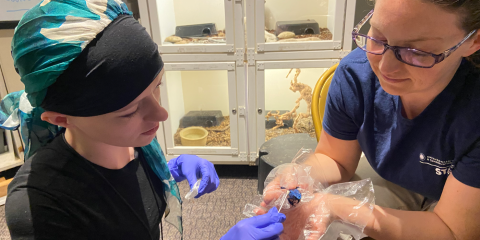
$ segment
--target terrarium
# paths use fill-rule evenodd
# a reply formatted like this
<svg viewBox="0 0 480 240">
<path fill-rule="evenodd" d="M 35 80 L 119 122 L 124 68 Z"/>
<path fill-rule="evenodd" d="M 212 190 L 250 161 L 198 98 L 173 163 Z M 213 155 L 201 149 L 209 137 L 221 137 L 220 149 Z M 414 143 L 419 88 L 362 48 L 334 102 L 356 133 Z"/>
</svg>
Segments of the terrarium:
<svg viewBox="0 0 480 240">
<path fill-rule="evenodd" d="M 323 0 L 305 0 L 301 1 L 279 0 L 267 0 L 265 3 L 265 42 L 294 42 L 317 41 L 332 40 L 333 23 L 332 22 L 332 10 L 335 6 L 335 1 Z"/>
<path fill-rule="evenodd" d="M 225 0 L 212 0 L 199 2 L 194 0 L 163 0 L 157 1 L 158 7 L 158 14 L 160 19 L 161 43 L 164 46 L 172 45 L 213 44 L 227 44 L 226 35 Z"/>
<path fill-rule="evenodd" d="M 165 136 L 168 138 L 173 137 L 173 142 L 175 147 L 181 146 L 196 147 L 231 147 L 231 141 L 229 91 L 228 70 L 214 70 L 212 71 L 165 71 L 165 82 L 166 92 L 168 96 L 168 106 L 166 106 L 169 113 L 169 123 L 171 136 Z"/>
<path fill-rule="evenodd" d="M 265 114 L 263 115 L 265 119 L 265 141 L 278 136 L 288 134 L 305 133 L 309 134 L 312 138 L 315 137 L 315 130 L 311 114 L 312 93 L 316 83 L 320 77 L 326 70 L 326 68 L 297 68 L 293 69 L 265 69 L 265 75 L 264 80 L 265 88 Z"/>
<path fill-rule="evenodd" d="M 350 23 L 353 19 L 355 2 L 342 0 L 304 0 L 300 1 L 278 0 L 255 0 L 255 7 L 247 6 L 247 26 L 255 26 L 255 48 L 257 52 L 275 52 L 298 51 L 335 50 L 345 49 L 349 51 L 351 43 L 348 43 L 348 49 L 343 46 L 349 39 L 344 38 L 346 32 L 353 28 Z M 251 35 L 250 27 L 247 35 Z M 272 59 L 264 58 L 261 60 L 274 60 Z M 254 15 L 254 22 L 251 20 Z"/>
</svg>

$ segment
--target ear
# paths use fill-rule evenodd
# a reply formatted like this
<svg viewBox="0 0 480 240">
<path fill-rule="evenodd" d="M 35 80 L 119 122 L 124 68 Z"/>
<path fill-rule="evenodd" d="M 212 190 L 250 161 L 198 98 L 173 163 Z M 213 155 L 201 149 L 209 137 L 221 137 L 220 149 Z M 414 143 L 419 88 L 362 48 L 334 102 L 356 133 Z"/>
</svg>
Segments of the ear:
<svg viewBox="0 0 480 240">
<path fill-rule="evenodd" d="M 71 128 L 73 125 L 69 123 L 69 119 L 68 118 L 69 116 L 55 112 L 51 111 L 47 111 L 43 113 L 42 112 L 41 119 L 44 121 L 51 123 L 51 124 L 60 126 L 66 128 Z"/>
<path fill-rule="evenodd" d="M 480 50 L 480 29 L 478 29 L 476 33 L 472 36 L 473 42 L 469 49 L 466 51 L 464 56 L 462 57 L 468 57 L 476 52 Z"/>
</svg>

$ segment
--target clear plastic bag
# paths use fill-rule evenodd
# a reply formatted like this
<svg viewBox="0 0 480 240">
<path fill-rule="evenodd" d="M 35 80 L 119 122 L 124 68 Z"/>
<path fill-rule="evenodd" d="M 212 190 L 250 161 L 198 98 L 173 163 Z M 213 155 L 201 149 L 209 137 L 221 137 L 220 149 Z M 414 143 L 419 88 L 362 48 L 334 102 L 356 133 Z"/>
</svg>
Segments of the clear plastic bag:
<svg viewBox="0 0 480 240">
<path fill-rule="evenodd" d="M 198 179 L 196 183 L 194 185 L 192 189 L 186 194 L 185 199 L 188 200 L 194 199 L 194 197 L 198 195 L 198 190 L 202 179 Z"/>
<path fill-rule="evenodd" d="M 341 183 L 332 185 L 326 189 L 318 193 L 323 195 L 325 199 L 318 204 L 318 206 L 310 216 L 306 222 L 304 230 L 304 238 L 298 239 L 319 239 L 323 240 L 350 239 L 345 236 L 351 236 L 351 239 L 360 239 L 364 236 L 363 231 L 367 223 L 375 205 L 374 200 L 374 190 L 371 180 L 369 178 L 358 181 Z"/>
<path fill-rule="evenodd" d="M 283 164 L 275 168 L 270 172 L 265 181 L 265 188 L 263 194 L 255 196 L 250 203 L 246 204 L 243 214 L 249 217 L 255 216 L 266 212 L 274 206 L 287 216 L 284 226 L 284 232 L 279 238 L 283 240 L 316 240 L 320 239 L 324 240 L 346 239 L 346 235 L 352 237 L 349 239 L 360 239 L 365 226 L 374 206 L 374 197 L 373 186 L 370 179 L 337 184 L 327 187 L 323 173 L 315 173 L 323 179 L 319 181 L 311 177 L 311 166 L 305 165 L 305 161 L 312 157 L 313 150 L 302 148 L 293 159 L 291 163 Z M 301 195 L 299 202 L 292 196 L 291 191 Z M 264 199 L 270 199 L 267 204 Z M 335 208 L 337 213 L 330 210 Z"/>
</svg>

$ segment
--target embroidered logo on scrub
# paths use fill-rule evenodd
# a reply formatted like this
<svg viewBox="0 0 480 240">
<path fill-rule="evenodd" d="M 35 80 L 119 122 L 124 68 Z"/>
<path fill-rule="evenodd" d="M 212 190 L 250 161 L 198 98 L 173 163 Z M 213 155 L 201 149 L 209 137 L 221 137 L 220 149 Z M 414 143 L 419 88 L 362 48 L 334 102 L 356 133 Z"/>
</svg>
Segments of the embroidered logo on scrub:
<svg viewBox="0 0 480 240">
<path fill-rule="evenodd" d="M 454 160 L 451 160 L 443 161 L 430 156 L 426 156 L 426 155 L 422 153 L 421 152 L 419 156 L 420 160 L 420 163 L 428 165 L 435 167 L 435 173 L 438 175 L 443 175 L 450 174 L 452 169 L 454 168 L 453 161 Z"/>
</svg>

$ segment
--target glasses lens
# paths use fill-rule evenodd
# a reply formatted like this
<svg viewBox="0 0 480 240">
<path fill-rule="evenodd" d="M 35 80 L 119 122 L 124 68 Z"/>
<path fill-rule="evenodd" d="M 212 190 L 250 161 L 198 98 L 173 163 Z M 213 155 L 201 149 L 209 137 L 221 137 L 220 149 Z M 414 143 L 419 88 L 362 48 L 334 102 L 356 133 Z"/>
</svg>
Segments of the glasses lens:
<svg viewBox="0 0 480 240">
<path fill-rule="evenodd" d="M 435 58 L 430 54 L 413 49 L 404 48 L 400 48 L 398 52 L 403 61 L 407 63 L 415 66 L 424 67 L 430 67 L 434 65 L 435 63 Z"/>
<path fill-rule="evenodd" d="M 365 51 L 375 54 L 381 54 L 384 52 L 384 48 L 385 48 L 384 44 L 380 41 L 373 40 L 365 36 L 360 35 L 356 35 L 355 41 L 356 45 Z"/>
</svg>

